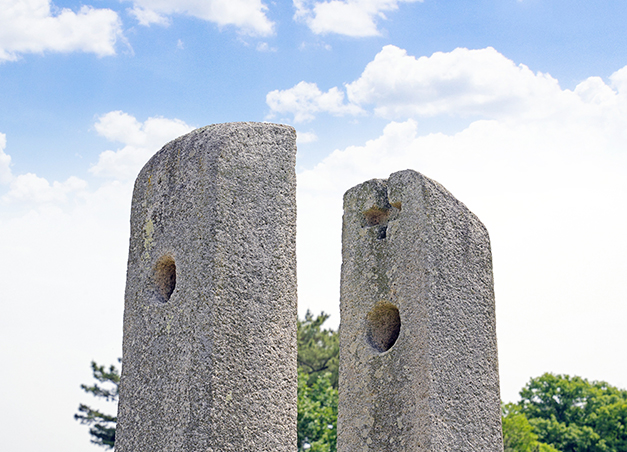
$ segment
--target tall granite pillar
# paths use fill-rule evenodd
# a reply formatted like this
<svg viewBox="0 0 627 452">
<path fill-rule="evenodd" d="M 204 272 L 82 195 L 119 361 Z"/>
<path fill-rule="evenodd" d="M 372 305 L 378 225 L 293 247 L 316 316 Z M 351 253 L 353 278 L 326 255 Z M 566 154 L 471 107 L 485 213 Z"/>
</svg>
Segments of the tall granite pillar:
<svg viewBox="0 0 627 452">
<path fill-rule="evenodd" d="M 349 190 L 344 196 L 343 253 L 341 288 L 340 365 L 338 435 L 338 452 L 445 452 L 499 452 L 503 450 L 500 414 L 500 403 L 491 252 L 488 234 L 481 222 L 461 203 L 439 184 L 414 171 L 408 170 L 392 174 L 388 180 L 371 180 Z"/>
<path fill-rule="evenodd" d="M 258 123 L 235 123 L 206 126 L 170 142 L 147 163 L 136 180 L 132 204 L 131 233 L 124 315 L 123 359 L 116 442 L 116 452 L 194 452 L 261 451 L 294 452 L 296 445 L 296 402 L 297 384 L 296 361 L 296 322 L 297 318 L 295 242 L 296 230 L 295 131 L 289 126 Z"/>
</svg>

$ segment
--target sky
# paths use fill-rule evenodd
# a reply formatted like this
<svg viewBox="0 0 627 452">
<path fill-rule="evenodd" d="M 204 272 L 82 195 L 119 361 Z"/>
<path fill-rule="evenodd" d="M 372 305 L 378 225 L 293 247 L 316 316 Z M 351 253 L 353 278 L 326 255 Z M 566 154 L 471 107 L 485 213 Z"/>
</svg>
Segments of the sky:
<svg viewBox="0 0 627 452">
<path fill-rule="evenodd" d="M 29 452 L 71 452 L 100 450 L 89 442 L 88 429 L 72 419 L 79 403 L 97 404 L 78 387 L 91 381 L 90 360 L 110 365 L 121 355 L 123 306 L 132 184 L 143 164 L 168 141 L 203 125 L 235 121 L 268 121 L 292 125 L 297 131 L 299 313 L 327 311 L 329 328 L 339 325 L 342 194 L 353 185 L 411 167 L 442 184 L 482 220 L 490 233 L 494 264 L 501 392 L 504 401 L 516 401 L 523 384 L 545 372 L 566 373 L 627 388 L 627 327 L 627 28 L 627 3 L 619 0 L 445 0 L 118 0 L 0 0 L 0 319 L 0 423 L 5 449 Z"/>
</svg>

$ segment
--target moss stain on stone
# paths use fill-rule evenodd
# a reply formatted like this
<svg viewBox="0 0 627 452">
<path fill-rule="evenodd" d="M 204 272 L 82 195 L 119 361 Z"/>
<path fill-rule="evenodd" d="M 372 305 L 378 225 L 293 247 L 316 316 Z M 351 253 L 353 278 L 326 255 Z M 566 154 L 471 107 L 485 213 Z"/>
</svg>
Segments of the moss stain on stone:
<svg viewBox="0 0 627 452">
<path fill-rule="evenodd" d="M 144 248 L 147 252 L 148 251 L 153 248 L 154 244 L 154 236 L 153 238 L 154 230 L 154 224 L 152 220 L 153 219 L 148 219 L 148 220 L 145 224 L 143 229 L 145 233 L 144 242 Z"/>
</svg>

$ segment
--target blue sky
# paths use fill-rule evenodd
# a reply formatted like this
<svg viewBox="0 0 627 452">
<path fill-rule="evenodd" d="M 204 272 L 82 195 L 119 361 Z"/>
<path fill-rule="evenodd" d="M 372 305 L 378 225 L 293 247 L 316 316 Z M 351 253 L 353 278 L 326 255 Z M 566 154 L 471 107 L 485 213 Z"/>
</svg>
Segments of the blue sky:
<svg viewBox="0 0 627 452">
<path fill-rule="evenodd" d="M 8 429 L 10 450 L 89 451 L 87 432 L 71 418 L 79 402 L 90 401 L 77 387 L 90 379 L 89 361 L 113 362 L 120 353 L 130 199 L 133 180 L 144 162 L 168 141 L 198 126 L 229 121 L 271 121 L 292 124 L 299 133 L 298 172 L 299 227 L 298 232 L 299 310 L 328 311 L 333 325 L 338 325 L 341 195 L 354 184 L 410 167 L 442 183 L 484 221 L 492 238 L 497 300 L 497 321 L 503 398 L 511 402 L 527 379 L 546 371 L 576 374 L 627 388 L 627 366 L 621 358 L 627 338 L 623 324 L 627 313 L 626 259 L 627 181 L 627 3 L 615 1 L 488 0 L 484 1 L 306 0 L 275 2 L 256 0 L 158 0 L 94 1 L 0 0 L 0 235 L 3 314 L 0 318 L 0 359 L 11 371 L 0 376 L 1 424 Z"/>
<path fill-rule="evenodd" d="M 3 63 L 0 74 L 2 84 L 0 120 L 9 142 L 15 168 L 61 178 L 85 167 L 79 156 L 93 158 L 103 146 L 88 130 L 95 116 L 114 110 L 122 110 L 142 119 L 155 115 L 180 118 L 194 125 L 243 119 L 263 120 L 268 110 L 264 100 L 268 91 L 292 86 L 302 80 L 311 80 L 324 89 L 353 80 L 384 44 L 393 44 L 419 57 L 438 51 L 450 51 L 458 47 L 475 48 L 494 47 L 506 57 L 557 78 L 563 88 L 571 88 L 590 75 L 606 77 L 624 65 L 627 54 L 627 38 L 621 27 L 627 14 L 627 6 L 620 2 L 551 2 L 527 1 L 450 1 L 445 3 L 434 1 L 399 3 L 396 11 L 384 12 L 389 20 L 375 19 L 381 36 L 354 38 L 335 33 L 315 34 L 304 23 L 293 21 L 294 7 L 288 2 L 268 4 L 267 18 L 274 22 L 275 34 L 268 36 L 242 36 L 236 26 L 219 27 L 214 23 L 185 15 L 169 15 L 170 26 L 141 26 L 129 12 L 130 2 L 97 2 L 91 5 L 98 9 L 109 8 L 118 14 L 122 29 L 113 48 L 117 55 L 99 57 L 93 53 L 44 51 L 45 54 L 17 53 L 18 61 Z M 325 154 L 325 150 L 303 150 L 302 161 L 311 166 Z M 51 145 L 60 160 L 59 165 L 50 165 L 42 155 L 49 153 Z M 54 7 L 77 10 L 82 4 L 75 2 L 55 2 Z M 260 43 L 265 43 L 274 51 L 262 52 L 255 50 Z M 40 132 L 31 133 L 34 123 Z"/>
</svg>

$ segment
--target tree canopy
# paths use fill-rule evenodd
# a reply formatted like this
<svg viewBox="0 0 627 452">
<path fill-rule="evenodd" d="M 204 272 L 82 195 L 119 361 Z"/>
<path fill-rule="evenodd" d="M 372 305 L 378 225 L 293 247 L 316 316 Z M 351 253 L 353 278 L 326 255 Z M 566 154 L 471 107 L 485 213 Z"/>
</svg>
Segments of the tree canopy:
<svg viewBox="0 0 627 452">
<path fill-rule="evenodd" d="M 503 406 L 503 414 L 502 423 L 503 432 L 504 452 L 560 452 L 549 445 L 538 441 L 538 437 L 525 415 L 520 413 L 516 404 L 508 404 Z"/>
<path fill-rule="evenodd" d="M 546 373 L 530 380 L 520 392 L 521 401 L 504 405 L 502 409 L 504 452 L 627 452 L 627 391 L 616 388 L 605 382 L 589 381 L 581 377 Z M 322 328 L 329 315 L 322 313 L 315 317 L 308 311 L 303 319 L 298 319 L 298 417 L 297 421 L 298 450 L 305 452 L 336 452 L 338 395 L 339 334 L 336 330 Z M 91 441 L 104 447 L 113 448 L 117 418 L 82 404 L 74 418 L 90 426 Z M 113 402 L 117 401 L 120 376 L 116 366 L 105 367 L 92 362 L 91 366 L 96 383 L 90 386 L 81 385 L 82 389 L 96 397 Z"/>
<path fill-rule="evenodd" d="M 503 425 L 505 441 L 512 441 L 524 431 L 530 431 L 540 443 L 544 443 L 561 452 L 627 452 L 627 391 L 616 388 L 605 382 L 589 381 L 581 377 L 546 373 L 539 377 L 533 378 L 520 392 L 521 401 L 516 404 L 510 404 L 505 407 Z M 511 449 L 521 451 L 527 449 Z"/>
<path fill-rule="evenodd" d="M 332 387 L 337 389 L 338 385 L 339 350 L 339 335 L 337 331 L 329 329 L 323 329 L 322 326 L 330 316 L 323 312 L 314 318 L 313 314 L 309 311 L 307 311 L 303 320 L 298 320 L 297 336 L 298 340 L 298 371 L 308 375 L 308 384 L 313 385 L 319 376 L 322 376 L 327 373 L 331 374 L 330 379 Z"/>
<path fill-rule="evenodd" d="M 309 310 L 303 319 L 298 321 L 297 335 L 298 339 L 298 419 L 297 423 L 298 451 L 321 452 L 336 452 L 337 422 L 339 346 L 339 336 L 337 331 L 321 328 L 330 315 L 323 313 L 314 318 Z"/>
<path fill-rule="evenodd" d="M 297 423 L 298 451 L 321 452 L 336 452 L 337 424 L 338 392 L 332 385 L 332 374 L 328 372 L 317 376 L 313 384 L 308 385 L 309 375 L 299 371 L 298 376 L 298 418 Z"/>
</svg>

